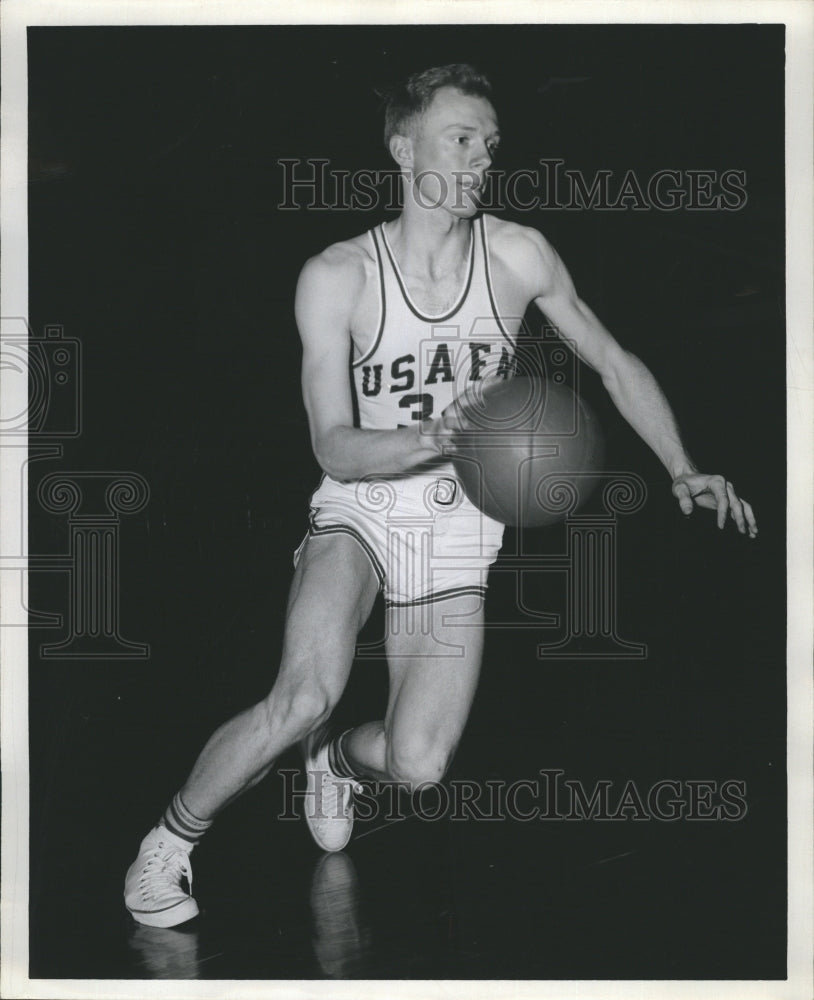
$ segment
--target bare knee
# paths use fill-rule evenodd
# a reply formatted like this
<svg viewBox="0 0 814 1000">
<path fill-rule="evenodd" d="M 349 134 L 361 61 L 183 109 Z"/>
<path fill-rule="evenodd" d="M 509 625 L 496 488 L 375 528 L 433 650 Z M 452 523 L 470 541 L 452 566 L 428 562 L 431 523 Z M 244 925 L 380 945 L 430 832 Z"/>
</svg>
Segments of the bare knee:
<svg viewBox="0 0 814 1000">
<path fill-rule="evenodd" d="M 338 698 L 328 687 L 316 680 L 311 679 L 293 684 L 276 684 L 263 703 L 264 722 L 269 732 L 277 734 L 285 733 L 292 744 L 302 738 L 327 721 L 336 703 Z"/>
<path fill-rule="evenodd" d="M 388 777 L 396 781 L 408 783 L 413 789 L 418 785 L 441 781 L 449 766 L 455 748 L 446 749 L 443 743 L 419 736 L 412 737 L 396 741 L 388 740 L 386 756 L 386 762 Z"/>
</svg>

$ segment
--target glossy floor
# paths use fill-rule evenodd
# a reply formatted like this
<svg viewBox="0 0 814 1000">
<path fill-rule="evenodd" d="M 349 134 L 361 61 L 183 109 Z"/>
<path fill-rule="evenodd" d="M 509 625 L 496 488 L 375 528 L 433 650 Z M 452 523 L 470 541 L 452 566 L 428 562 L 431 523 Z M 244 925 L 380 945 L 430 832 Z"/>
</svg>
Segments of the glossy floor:
<svg viewBox="0 0 814 1000">
<path fill-rule="evenodd" d="M 771 782 L 749 788 L 749 814 L 726 822 L 687 818 L 689 789 L 685 781 L 654 798 L 655 773 L 644 769 L 624 810 L 622 777 L 608 788 L 608 809 L 617 819 L 567 819 L 574 806 L 563 780 L 579 781 L 589 794 L 595 785 L 590 753 L 570 754 L 563 740 L 550 742 L 552 761 L 565 764 L 553 810 L 548 779 L 528 767 L 523 773 L 528 783 L 514 793 L 514 808 L 527 818 L 485 818 L 486 797 L 454 819 L 455 803 L 450 793 L 445 815 L 434 818 L 445 801 L 430 790 L 411 813 L 391 797 L 378 797 L 379 815 L 359 823 L 345 852 L 325 856 L 316 849 L 301 818 L 279 818 L 291 805 L 283 778 L 274 776 L 226 811 L 193 854 L 194 890 L 202 915 L 178 929 L 162 930 L 136 925 L 121 906 L 122 877 L 142 833 L 126 805 L 106 827 L 99 805 L 82 796 L 85 779 L 76 780 L 81 805 L 65 815 L 60 837 L 54 836 L 38 867 L 32 911 L 32 975 L 43 978 L 296 979 L 325 978 L 772 978 L 784 975 L 784 880 L 782 843 L 758 830 L 761 813 L 772 808 Z M 519 773 L 504 767 L 506 745 L 497 745 L 490 765 L 482 748 L 460 756 L 449 787 L 453 791 L 466 770 L 480 768 L 504 793 Z M 675 799 L 677 786 L 686 817 L 670 822 L 651 813 Z M 512 748 L 531 762 L 531 736 L 520 734 Z"/>
</svg>

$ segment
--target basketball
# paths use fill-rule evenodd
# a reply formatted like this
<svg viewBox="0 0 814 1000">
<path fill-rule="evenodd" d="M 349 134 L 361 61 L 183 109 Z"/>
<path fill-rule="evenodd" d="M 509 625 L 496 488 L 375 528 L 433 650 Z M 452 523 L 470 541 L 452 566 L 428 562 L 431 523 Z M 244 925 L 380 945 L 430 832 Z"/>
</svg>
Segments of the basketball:
<svg viewBox="0 0 814 1000">
<path fill-rule="evenodd" d="M 506 380 L 489 380 L 480 384 L 459 403 L 468 428 L 457 433 L 453 461 L 467 497 L 483 512 L 504 524 L 534 527 L 557 523 L 587 499 L 596 483 L 604 454 L 603 436 L 597 419 L 585 402 L 567 386 L 547 380 L 520 376 Z"/>
</svg>

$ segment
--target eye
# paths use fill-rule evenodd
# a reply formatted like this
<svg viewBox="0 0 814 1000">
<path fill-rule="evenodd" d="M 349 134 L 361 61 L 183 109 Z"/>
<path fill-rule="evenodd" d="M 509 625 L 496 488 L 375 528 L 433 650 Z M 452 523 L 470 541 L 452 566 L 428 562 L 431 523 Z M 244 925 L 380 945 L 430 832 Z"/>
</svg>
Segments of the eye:
<svg viewBox="0 0 814 1000">
<path fill-rule="evenodd" d="M 454 137 L 454 141 L 457 143 L 467 143 L 469 140 L 469 136 L 465 135 L 459 135 Z"/>
</svg>

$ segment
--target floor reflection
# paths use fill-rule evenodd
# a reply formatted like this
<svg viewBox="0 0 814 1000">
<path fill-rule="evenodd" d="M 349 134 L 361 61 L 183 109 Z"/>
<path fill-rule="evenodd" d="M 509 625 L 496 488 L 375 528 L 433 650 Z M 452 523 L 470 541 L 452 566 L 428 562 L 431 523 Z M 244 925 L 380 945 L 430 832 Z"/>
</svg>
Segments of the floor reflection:
<svg viewBox="0 0 814 1000">
<path fill-rule="evenodd" d="M 157 928 L 134 923 L 129 934 L 128 943 L 135 966 L 143 974 L 143 978 L 160 979 L 200 979 L 199 945 L 197 928 L 194 924 L 183 929 L 173 928 Z"/>
<path fill-rule="evenodd" d="M 371 933 L 361 914 L 358 874 L 350 857 L 343 852 L 325 854 L 317 862 L 312 877 L 310 898 L 312 922 L 312 940 L 315 954 L 323 974 L 333 978 L 347 978 L 357 973 L 371 950 Z"/>
</svg>

